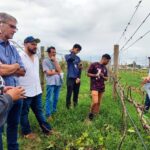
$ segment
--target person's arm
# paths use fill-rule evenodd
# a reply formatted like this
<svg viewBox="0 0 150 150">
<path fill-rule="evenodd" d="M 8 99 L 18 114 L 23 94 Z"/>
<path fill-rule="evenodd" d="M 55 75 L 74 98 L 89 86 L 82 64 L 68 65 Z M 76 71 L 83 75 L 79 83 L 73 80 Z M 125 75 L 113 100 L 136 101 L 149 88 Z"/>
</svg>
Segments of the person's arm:
<svg viewBox="0 0 150 150">
<path fill-rule="evenodd" d="M 106 82 L 108 80 L 108 76 L 105 76 L 105 75 L 101 73 L 100 75 Z"/>
<path fill-rule="evenodd" d="M 65 59 L 67 62 L 71 61 L 71 62 L 75 60 L 75 56 L 77 56 L 75 54 L 71 52 L 71 54 L 65 55 Z"/>
<path fill-rule="evenodd" d="M 89 73 L 87 73 L 88 77 L 97 77 L 97 74 Z"/>
<path fill-rule="evenodd" d="M 10 109 L 13 103 L 13 101 L 14 101 L 25 98 L 24 93 L 25 95 L 25 90 L 21 87 L 6 87 L 4 90 L 5 94 L 4 95 L 0 95 L 0 125 L 1 127 L 4 123 L 7 117 L 8 112 Z"/>
<path fill-rule="evenodd" d="M 15 73 L 16 76 L 24 76 L 26 72 L 24 68 L 19 68 Z"/>
<path fill-rule="evenodd" d="M 45 70 L 47 71 L 43 71 L 49 76 L 50 76 L 58 74 L 59 73 L 54 70 Z"/>
<path fill-rule="evenodd" d="M 54 70 L 56 69 L 50 69 L 47 62 L 47 59 L 44 59 L 42 63 L 43 71 L 46 75 L 51 76 L 57 74 L 59 73 Z"/>
<path fill-rule="evenodd" d="M 150 82 L 149 77 L 150 76 L 146 77 L 142 77 L 143 80 L 142 80 L 141 84 L 143 85 L 149 82 Z"/>
<path fill-rule="evenodd" d="M 54 65 L 56 69 L 56 71 L 59 75 L 62 71 L 61 68 L 57 60 L 56 61 L 56 57 L 52 57 L 51 60 L 52 60 Z"/>
<path fill-rule="evenodd" d="M 108 79 L 108 73 L 106 67 L 104 73 L 105 74 L 101 73 L 100 75 L 106 82 Z"/>
<path fill-rule="evenodd" d="M 9 64 L 2 64 L 1 62 L 0 67 L 0 74 L 1 76 L 5 76 L 13 74 L 20 68 L 20 65 L 18 63 L 12 64 L 7 65 Z"/>
<path fill-rule="evenodd" d="M 25 72 L 25 68 L 22 60 L 21 55 L 19 55 L 19 54 L 16 50 L 15 48 L 14 51 L 16 51 L 16 58 L 18 65 L 19 63 L 20 68 L 16 70 L 18 71 L 15 72 L 15 75 L 19 77 L 20 76 L 24 76 L 26 71 Z"/>
<path fill-rule="evenodd" d="M 6 94 L 7 95 L 0 95 L 0 127 L 4 124 L 8 114 L 8 111 L 11 107 L 13 103 L 12 99 L 10 95 Z"/>
<path fill-rule="evenodd" d="M 87 75 L 89 77 L 95 77 L 96 78 L 97 77 L 97 73 L 92 73 L 95 71 L 93 71 L 95 68 L 94 64 L 91 64 L 88 70 Z"/>
</svg>

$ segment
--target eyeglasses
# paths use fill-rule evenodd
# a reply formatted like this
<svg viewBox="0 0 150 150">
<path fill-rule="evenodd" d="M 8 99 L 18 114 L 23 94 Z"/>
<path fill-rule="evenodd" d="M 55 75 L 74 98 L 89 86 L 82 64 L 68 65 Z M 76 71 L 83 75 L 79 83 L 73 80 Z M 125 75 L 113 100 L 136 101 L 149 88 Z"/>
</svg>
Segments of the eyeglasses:
<svg viewBox="0 0 150 150">
<path fill-rule="evenodd" d="M 9 25 L 9 27 L 16 30 L 17 32 L 18 28 L 16 26 L 5 22 L 5 24 Z"/>
</svg>

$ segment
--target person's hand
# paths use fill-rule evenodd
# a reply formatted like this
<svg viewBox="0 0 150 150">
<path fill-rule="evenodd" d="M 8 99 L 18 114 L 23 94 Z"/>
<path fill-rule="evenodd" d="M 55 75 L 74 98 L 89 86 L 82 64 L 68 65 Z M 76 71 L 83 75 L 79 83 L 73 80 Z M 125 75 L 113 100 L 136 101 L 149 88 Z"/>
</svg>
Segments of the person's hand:
<svg viewBox="0 0 150 150">
<path fill-rule="evenodd" d="M 78 65 L 79 70 L 80 69 L 83 69 L 83 64 L 80 62 Z"/>
<path fill-rule="evenodd" d="M 56 70 L 54 69 L 52 70 L 51 71 L 53 75 L 57 74 Z"/>
<path fill-rule="evenodd" d="M 50 61 L 54 61 L 52 62 L 56 61 L 56 57 L 54 56 L 53 55 L 50 59 L 52 60 Z"/>
<path fill-rule="evenodd" d="M 18 70 L 20 67 L 21 66 L 17 63 L 13 64 L 12 64 L 15 69 Z"/>
<path fill-rule="evenodd" d="M 5 93 L 9 90 L 15 87 L 11 86 L 5 86 L 4 89 L 4 93 Z"/>
<path fill-rule="evenodd" d="M 143 83 L 145 83 L 150 82 L 150 77 L 148 76 L 149 77 L 145 77 L 141 78 L 143 79 Z"/>
<path fill-rule="evenodd" d="M 73 49 L 70 49 L 72 50 L 68 50 L 71 52 L 73 52 Z"/>
<path fill-rule="evenodd" d="M 104 78 L 104 74 L 102 73 L 100 73 L 100 76 Z"/>
<path fill-rule="evenodd" d="M 147 77 L 147 82 L 150 82 L 150 76 Z"/>
<path fill-rule="evenodd" d="M 80 79 L 78 77 L 76 80 L 76 84 L 79 84 L 80 83 Z"/>
<path fill-rule="evenodd" d="M 12 97 L 13 101 L 14 101 L 25 98 L 25 89 L 22 87 L 21 87 L 17 86 L 19 87 L 14 87 L 6 91 L 6 94 L 10 95 Z"/>
</svg>

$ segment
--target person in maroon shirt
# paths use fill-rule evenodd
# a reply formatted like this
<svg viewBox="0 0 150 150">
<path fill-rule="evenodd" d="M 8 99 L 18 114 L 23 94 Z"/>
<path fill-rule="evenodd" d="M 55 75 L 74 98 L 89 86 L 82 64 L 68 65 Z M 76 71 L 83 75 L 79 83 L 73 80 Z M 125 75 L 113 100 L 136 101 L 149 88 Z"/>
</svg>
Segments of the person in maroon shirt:
<svg viewBox="0 0 150 150">
<path fill-rule="evenodd" d="M 90 111 L 89 116 L 88 116 L 91 121 L 94 117 L 94 115 L 99 113 L 100 106 L 102 99 L 103 94 L 105 90 L 105 83 L 103 82 L 107 81 L 108 78 L 106 65 L 108 64 L 111 58 L 110 55 L 106 54 L 104 54 L 101 59 L 100 62 L 96 62 L 91 64 L 88 70 L 88 77 L 90 77 L 90 88 L 92 96 L 92 102 Z"/>
</svg>

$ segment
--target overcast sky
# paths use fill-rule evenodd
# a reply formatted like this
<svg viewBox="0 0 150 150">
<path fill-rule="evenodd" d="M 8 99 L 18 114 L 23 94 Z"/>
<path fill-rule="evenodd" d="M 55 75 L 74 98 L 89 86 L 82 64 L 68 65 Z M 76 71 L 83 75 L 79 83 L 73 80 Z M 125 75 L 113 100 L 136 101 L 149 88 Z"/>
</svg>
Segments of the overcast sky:
<svg viewBox="0 0 150 150">
<path fill-rule="evenodd" d="M 18 22 L 18 30 L 13 39 L 21 45 L 25 37 L 29 35 L 32 35 L 41 39 L 40 45 L 47 47 L 52 45 L 56 47 L 57 52 L 65 54 L 71 49 L 73 44 L 78 43 L 82 45 L 83 49 L 80 54 L 81 59 L 98 60 L 103 53 L 113 54 L 113 45 L 118 44 L 118 40 L 132 15 L 139 1 L 140 0 L 0 0 L 0 11 L 9 13 L 17 18 Z M 149 34 L 136 44 L 129 49 L 121 53 L 120 58 L 121 63 L 131 62 L 134 60 L 139 63 L 146 64 L 147 62 L 147 57 L 150 56 L 150 34 Z M 119 43 L 121 48 L 123 45 L 129 38 L 144 19 L 150 12 L 150 0 L 143 0 L 125 35 Z M 129 45 L 135 40 L 149 30 L 150 30 L 150 16 L 148 19 L 140 29 L 131 41 Z"/>
</svg>

